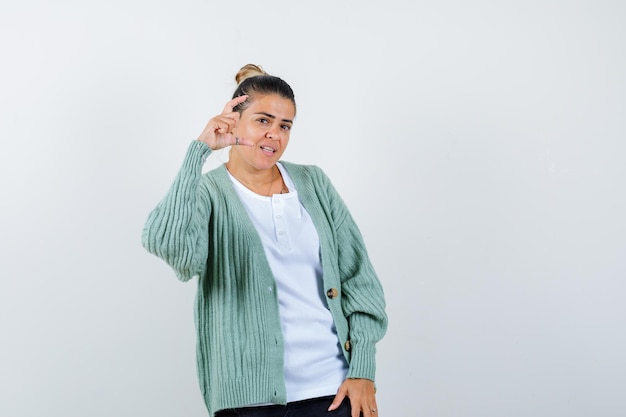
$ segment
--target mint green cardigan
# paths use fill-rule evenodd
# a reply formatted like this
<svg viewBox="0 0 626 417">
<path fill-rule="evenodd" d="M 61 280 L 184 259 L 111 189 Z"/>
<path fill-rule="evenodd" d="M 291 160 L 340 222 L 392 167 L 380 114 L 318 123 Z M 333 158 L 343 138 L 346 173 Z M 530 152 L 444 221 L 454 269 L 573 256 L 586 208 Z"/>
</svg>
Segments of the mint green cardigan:
<svg viewBox="0 0 626 417">
<path fill-rule="evenodd" d="M 189 147 L 182 167 L 166 196 L 149 215 L 142 234 L 142 243 L 146 249 L 169 264 L 182 282 L 197 278 L 197 292 L 195 306 L 195 321 L 197 332 L 197 368 L 201 391 L 210 414 L 222 409 L 261 403 L 286 404 L 286 393 L 283 374 L 283 345 L 276 286 L 259 237 L 230 180 L 224 164 L 203 175 L 202 167 L 211 150 L 206 144 L 194 140 Z M 324 287 L 328 305 L 336 326 L 338 338 L 349 366 L 348 377 L 375 379 L 375 345 L 384 335 L 387 325 L 383 290 L 368 257 L 362 237 L 348 210 L 325 174 L 317 167 L 282 162 L 294 182 L 301 202 L 311 217 L 319 235 Z"/>
</svg>

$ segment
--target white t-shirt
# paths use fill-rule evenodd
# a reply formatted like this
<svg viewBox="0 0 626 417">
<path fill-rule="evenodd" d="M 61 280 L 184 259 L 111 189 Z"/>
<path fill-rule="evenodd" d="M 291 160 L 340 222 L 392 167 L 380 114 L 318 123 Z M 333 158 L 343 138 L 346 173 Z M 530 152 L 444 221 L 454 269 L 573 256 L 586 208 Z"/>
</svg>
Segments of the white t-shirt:
<svg viewBox="0 0 626 417">
<path fill-rule="evenodd" d="M 268 197 L 257 194 L 248 189 L 231 175 L 232 182 L 262 241 L 268 261 L 276 281 L 285 350 L 284 355 L 284 372 L 288 402 L 330 395 L 334 395 L 347 374 L 347 365 L 340 346 L 331 314 L 327 306 L 323 285 L 318 234 L 309 215 L 299 201 L 297 192 L 291 179 L 282 165 L 277 163 L 289 192 Z"/>
</svg>

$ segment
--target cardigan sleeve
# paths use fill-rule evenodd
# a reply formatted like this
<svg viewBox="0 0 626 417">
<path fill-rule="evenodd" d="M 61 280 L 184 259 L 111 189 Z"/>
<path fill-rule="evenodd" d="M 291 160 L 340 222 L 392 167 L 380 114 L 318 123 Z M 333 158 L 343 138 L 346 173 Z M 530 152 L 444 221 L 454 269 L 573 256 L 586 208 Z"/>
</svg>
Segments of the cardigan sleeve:
<svg viewBox="0 0 626 417">
<path fill-rule="evenodd" d="M 142 244 L 151 253 L 161 258 L 173 268 L 178 278 L 182 281 L 187 281 L 193 277 L 204 273 L 208 252 L 208 241 L 207 226 L 210 213 L 210 204 L 207 193 L 203 192 L 201 182 L 203 164 L 212 151 L 205 143 L 198 141 L 193 141 L 189 147 L 182 166 L 167 194 L 149 215 L 144 227 L 142 235 Z"/>
<path fill-rule="evenodd" d="M 349 323 L 350 357 L 349 378 L 364 378 L 375 380 L 375 345 L 386 333 L 388 320 L 385 310 L 385 300 L 382 286 L 369 258 L 362 235 L 347 207 L 342 199 L 327 177 L 320 171 L 324 182 L 334 224 L 336 231 L 338 263 L 341 285 L 341 301 L 343 312 Z"/>
</svg>

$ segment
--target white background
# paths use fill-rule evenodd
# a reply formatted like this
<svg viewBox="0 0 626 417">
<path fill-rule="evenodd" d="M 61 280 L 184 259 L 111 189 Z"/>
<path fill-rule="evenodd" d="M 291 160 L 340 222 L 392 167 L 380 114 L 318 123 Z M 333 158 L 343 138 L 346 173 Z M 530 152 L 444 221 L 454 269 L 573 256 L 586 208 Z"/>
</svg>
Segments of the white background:
<svg viewBox="0 0 626 417">
<path fill-rule="evenodd" d="M 231 96 L 236 72 L 245 63 L 256 63 L 287 80 L 295 90 L 299 112 L 285 160 L 320 165 L 335 183 L 359 223 L 386 291 L 391 327 L 377 350 L 380 417 L 623 416 L 626 411 L 626 217 L 626 7 L 623 1 L 313 1 L 111 1 L 6 1 L 0 8 L 0 228 L 0 415 L 4 417 L 206 416 L 196 378 L 193 315 L 194 283 L 180 284 L 166 264 L 140 247 L 142 223 L 173 181 L 188 145 Z M 207 169 L 226 159 L 218 154 L 207 163 Z"/>
</svg>

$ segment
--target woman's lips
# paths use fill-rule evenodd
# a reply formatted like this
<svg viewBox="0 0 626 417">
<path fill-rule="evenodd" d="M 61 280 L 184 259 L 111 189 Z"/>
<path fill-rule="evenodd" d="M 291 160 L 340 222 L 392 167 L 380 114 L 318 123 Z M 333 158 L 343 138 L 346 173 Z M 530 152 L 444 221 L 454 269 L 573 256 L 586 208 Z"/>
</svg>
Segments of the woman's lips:
<svg viewBox="0 0 626 417">
<path fill-rule="evenodd" d="M 265 152 L 272 153 L 272 154 L 276 152 L 276 149 L 268 146 L 262 146 L 259 148 Z"/>
</svg>

